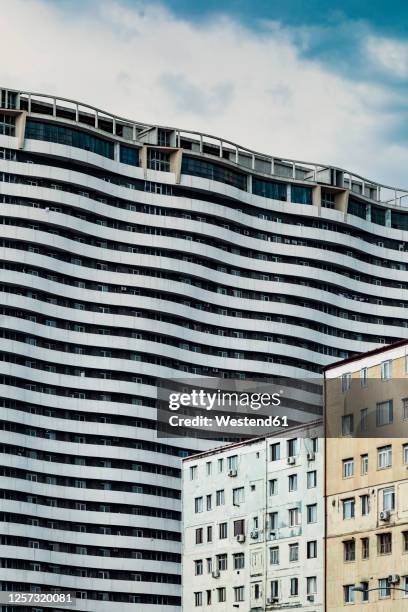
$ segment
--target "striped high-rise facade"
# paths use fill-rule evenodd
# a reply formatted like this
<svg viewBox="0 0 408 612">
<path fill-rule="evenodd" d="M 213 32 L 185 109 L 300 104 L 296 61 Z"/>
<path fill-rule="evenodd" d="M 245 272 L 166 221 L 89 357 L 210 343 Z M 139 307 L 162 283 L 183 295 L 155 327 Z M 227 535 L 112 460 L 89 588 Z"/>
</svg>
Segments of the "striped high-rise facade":
<svg viewBox="0 0 408 612">
<path fill-rule="evenodd" d="M 204 441 L 157 439 L 155 432 L 156 379 L 180 376 L 215 376 L 224 378 L 317 377 L 326 364 L 407 336 L 408 209 L 404 211 L 406 192 L 385 187 L 337 168 L 270 157 L 204 134 L 133 122 L 71 100 L 0 89 L 1 320 L 0 561 L 2 590 L 68 589 L 78 594 L 77 612 L 131 610 L 176 612 L 180 605 L 180 457 L 209 447 Z"/>
</svg>

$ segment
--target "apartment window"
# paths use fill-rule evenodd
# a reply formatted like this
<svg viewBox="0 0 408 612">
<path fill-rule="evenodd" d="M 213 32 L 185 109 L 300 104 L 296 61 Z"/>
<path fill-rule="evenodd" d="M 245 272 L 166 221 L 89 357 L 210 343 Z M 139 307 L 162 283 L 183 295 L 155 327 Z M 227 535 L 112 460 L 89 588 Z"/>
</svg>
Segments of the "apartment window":
<svg viewBox="0 0 408 612">
<path fill-rule="evenodd" d="M 317 558 L 317 541 L 308 541 L 307 544 L 307 558 L 309 559 L 313 558 Z"/>
<path fill-rule="evenodd" d="M 242 535 L 245 534 L 245 521 L 244 519 L 240 519 L 233 522 L 234 529 L 234 536 Z"/>
<path fill-rule="evenodd" d="M 317 592 L 317 578 L 314 576 L 310 577 L 307 577 L 306 580 L 307 591 L 307 595 L 315 595 Z"/>
<path fill-rule="evenodd" d="M 227 458 L 228 468 L 228 470 L 237 470 L 238 468 L 238 457 L 239 456 L 235 455 Z"/>
<path fill-rule="evenodd" d="M 350 389 L 351 383 L 352 378 L 351 373 L 346 373 L 342 375 L 341 380 L 341 389 L 343 393 L 344 393 Z"/>
<path fill-rule="evenodd" d="M 0 113 L 0 134 L 8 136 L 15 136 L 15 117 L 4 113 Z"/>
<path fill-rule="evenodd" d="M 369 514 L 370 507 L 369 502 L 369 496 L 368 494 L 364 494 L 360 496 L 361 506 L 361 514 L 364 516 Z"/>
<path fill-rule="evenodd" d="M 368 602 L 369 600 L 369 583 L 367 582 L 362 581 L 360 584 L 361 584 L 361 587 L 363 590 L 361 598 L 362 603 L 363 602 Z"/>
<path fill-rule="evenodd" d="M 269 480 L 269 495 L 272 496 L 277 494 L 278 492 L 278 480 L 276 479 L 273 479 Z"/>
<path fill-rule="evenodd" d="M 360 410 L 360 426 L 361 432 L 367 432 L 368 428 L 368 408 L 364 408 Z"/>
<path fill-rule="evenodd" d="M 391 511 L 395 509 L 395 492 L 394 487 L 388 487 L 384 489 L 383 490 L 383 510 L 387 510 Z"/>
<path fill-rule="evenodd" d="M 212 473 L 212 462 L 206 462 L 206 472 L 207 476 L 210 476 Z"/>
<path fill-rule="evenodd" d="M 308 489 L 315 488 L 317 485 L 317 471 L 315 470 L 311 471 L 308 471 L 307 474 L 307 487 Z"/>
<path fill-rule="evenodd" d="M 408 595 L 408 576 L 404 576 L 403 579 L 403 586 L 405 593 L 404 592 L 404 597 L 407 597 Z"/>
<path fill-rule="evenodd" d="M 227 570 L 227 554 L 226 553 L 222 554 L 216 555 L 216 566 L 218 570 L 219 571 L 223 571 Z"/>
<path fill-rule="evenodd" d="M 343 541 L 344 555 L 344 561 L 347 562 L 355 561 L 355 541 L 353 538 L 352 540 L 348 540 L 344 542 Z"/>
<path fill-rule="evenodd" d="M 378 465 L 378 469 L 385 469 L 391 467 L 392 463 L 392 446 L 390 445 L 386 445 L 388 446 L 384 446 L 377 449 Z"/>
<path fill-rule="evenodd" d="M 203 563 L 202 559 L 200 559 L 194 561 L 195 567 L 195 575 L 202 575 L 203 573 Z"/>
<path fill-rule="evenodd" d="M 355 599 L 354 584 L 350 585 L 345 585 L 343 586 L 344 598 L 344 603 L 354 603 Z"/>
<path fill-rule="evenodd" d="M 298 596 L 299 594 L 299 589 L 298 578 L 296 577 L 294 577 L 290 579 L 290 595 L 293 596 Z"/>
<path fill-rule="evenodd" d="M 270 564 L 273 565 L 278 565 L 279 563 L 279 547 L 273 547 L 271 548 L 270 549 Z"/>
<path fill-rule="evenodd" d="M 203 543 L 203 529 L 201 528 L 197 528 L 195 532 L 195 542 L 196 544 L 200 544 Z"/>
<path fill-rule="evenodd" d="M 287 442 L 287 456 L 289 457 L 293 457 L 297 455 L 298 453 L 298 442 L 297 438 L 293 438 L 295 439 L 289 439 Z"/>
<path fill-rule="evenodd" d="M 392 552 L 392 534 L 388 532 L 389 533 L 382 533 L 377 535 L 377 548 L 378 554 L 382 555 L 384 554 L 388 554 Z"/>
<path fill-rule="evenodd" d="M 208 573 L 210 574 L 212 571 L 212 558 L 210 557 L 211 558 L 206 558 L 207 572 Z"/>
<path fill-rule="evenodd" d="M 342 415 L 342 434 L 343 436 L 347 436 L 352 434 L 354 430 L 354 419 L 352 414 Z"/>
<path fill-rule="evenodd" d="M 292 474 L 288 476 L 288 486 L 289 492 L 292 492 L 297 490 L 297 474 Z"/>
<path fill-rule="evenodd" d="M 388 360 L 381 363 L 381 379 L 384 380 L 388 380 L 391 378 L 392 366 L 392 360 Z"/>
<path fill-rule="evenodd" d="M 241 487 L 233 489 L 233 505 L 238 506 L 244 502 L 244 487 Z"/>
<path fill-rule="evenodd" d="M 408 531 L 404 531 L 403 533 L 402 531 L 403 541 L 403 552 L 408 552 Z"/>
<path fill-rule="evenodd" d="M 343 478 L 349 478 L 353 476 L 354 474 L 354 461 L 352 458 L 348 458 L 343 460 Z"/>
<path fill-rule="evenodd" d="M 212 526 L 207 526 L 207 542 L 212 542 L 213 537 L 212 536 Z"/>
<path fill-rule="evenodd" d="M 223 458 L 219 458 L 217 463 L 218 465 L 218 472 L 221 473 L 223 472 Z"/>
<path fill-rule="evenodd" d="M 318 451 L 318 439 L 319 438 L 315 437 L 311 439 L 312 447 L 312 452 L 317 453 Z"/>
<path fill-rule="evenodd" d="M 221 490 L 216 491 L 216 506 L 220 506 L 225 504 L 225 492 L 223 489 Z"/>
<path fill-rule="evenodd" d="M 206 602 L 207 606 L 208 606 L 212 604 L 212 591 L 210 590 L 206 590 Z"/>
<path fill-rule="evenodd" d="M 234 587 L 234 601 L 237 602 L 243 602 L 244 600 L 244 586 L 237 586 L 239 587 Z"/>
<path fill-rule="evenodd" d="M 291 527 L 298 526 L 300 523 L 300 517 L 299 508 L 291 508 L 293 509 L 289 509 L 288 514 L 289 512 L 289 526 Z"/>
<path fill-rule="evenodd" d="M 276 530 L 278 527 L 278 512 L 272 512 L 270 513 L 269 514 L 269 524 L 270 530 Z"/>
<path fill-rule="evenodd" d="M 382 426 L 390 424 L 393 422 L 393 404 L 392 400 L 388 400 L 388 401 L 377 403 L 376 408 L 376 422 L 377 426 Z"/>
<path fill-rule="evenodd" d="M 403 399 L 403 418 L 404 420 L 408 420 L 408 398 L 404 398 L 406 399 Z"/>
<path fill-rule="evenodd" d="M 212 495 L 210 494 L 209 493 L 206 497 L 206 507 L 207 511 L 213 510 L 212 509 Z"/>
<path fill-rule="evenodd" d="M 390 597 L 391 593 L 391 591 L 390 587 L 388 583 L 388 579 L 386 578 L 382 578 L 378 580 L 379 596 L 379 598 L 386 598 Z"/>
<path fill-rule="evenodd" d="M 170 171 L 170 153 L 161 151 L 154 149 L 149 149 L 148 154 L 148 168 L 159 171 L 168 172 Z"/>
<path fill-rule="evenodd" d="M 280 443 L 275 443 L 270 446 L 270 460 L 272 461 L 276 461 L 280 459 Z"/>
<path fill-rule="evenodd" d="M 343 519 L 349 519 L 354 518 L 355 514 L 355 499 L 353 498 L 348 498 L 350 499 L 346 499 L 342 500 L 343 508 Z"/>
<path fill-rule="evenodd" d="M 310 504 L 312 505 L 307 505 L 307 523 L 313 523 L 317 522 L 317 504 Z"/>
<path fill-rule="evenodd" d="M 233 555 L 233 564 L 234 570 L 236 570 L 243 569 L 245 565 L 245 557 L 244 553 L 236 553 L 234 554 Z"/>
<path fill-rule="evenodd" d="M 298 561 L 299 557 L 299 544 L 297 543 L 291 543 L 293 544 L 289 544 L 289 561 L 292 562 Z"/>
<path fill-rule="evenodd" d="M 217 588 L 217 598 L 219 603 L 226 602 L 226 588 L 224 587 L 219 587 L 221 588 Z"/>
<path fill-rule="evenodd" d="M 194 480 L 197 476 L 197 466 L 191 466 L 190 469 L 190 480 Z"/>
<path fill-rule="evenodd" d="M 404 464 L 408 464 L 408 444 L 404 444 L 403 447 L 403 462 Z"/>
<path fill-rule="evenodd" d="M 360 457 L 361 471 L 361 475 L 365 475 L 368 474 L 368 454 L 362 454 Z"/>
<path fill-rule="evenodd" d="M 223 522 L 219 524 L 219 539 L 226 539 L 227 537 L 227 522 Z"/>
<path fill-rule="evenodd" d="M 277 580 L 273 580 L 270 582 L 270 586 L 271 598 L 274 599 L 279 598 L 279 581 Z"/>
<path fill-rule="evenodd" d="M 361 387 L 365 388 L 366 386 L 367 388 L 368 380 L 368 368 L 365 367 L 360 370 L 360 377 Z"/>
<path fill-rule="evenodd" d="M 202 592 L 196 592 L 194 593 L 195 599 L 195 606 L 202 606 L 203 601 L 202 596 Z"/>
<path fill-rule="evenodd" d="M 203 499 L 202 497 L 198 497 L 196 498 L 195 499 L 195 513 L 199 513 L 203 512 Z"/>
<path fill-rule="evenodd" d="M 365 538 L 361 538 L 361 556 L 363 560 L 368 559 L 369 557 L 369 538 L 367 537 L 363 537 Z"/>
</svg>

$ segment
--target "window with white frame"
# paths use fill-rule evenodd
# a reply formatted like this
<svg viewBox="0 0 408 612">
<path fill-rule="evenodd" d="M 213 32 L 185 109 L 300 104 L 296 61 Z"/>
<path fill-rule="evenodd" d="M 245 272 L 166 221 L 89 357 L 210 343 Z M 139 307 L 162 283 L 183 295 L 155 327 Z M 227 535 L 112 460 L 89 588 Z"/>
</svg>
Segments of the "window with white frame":
<svg viewBox="0 0 408 612">
<path fill-rule="evenodd" d="M 280 459 L 280 443 L 275 443 L 270 445 L 270 461 L 276 461 Z"/>
<path fill-rule="evenodd" d="M 297 508 L 292 508 L 288 510 L 289 520 L 289 526 L 291 527 L 298 526 L 300 523 L 300 515 L 299 508 L 295 507 Z"/>
<path fill-rule="evenodd" d="M 354 603 L 355 599 L 355 594 L 354 589 L 355 585 L 354 584 L 344 585 L 343 587 L 344 599 L 344 603 Z"/>
<path fill-rule="evenodd" d="M 393 511 L 395 508 L 395 490 L 393 486 L 392 487 L 388 487 L 384 489 L 383 489 L 382 493 L 383 501 L 383 510 L 386 511 Z"/>
<path fill-rule="evenodd" d="M 270 583 L 270 588 L 271 598 L 274 599 L 279 598 L 279 581 L 277 580 L 272 580 Z"/>
<path fill-rule="evenodd" d="M 361 432 L 367 432 L 368 428 L 368 408 L 364 408 L 360 410 L 360 428 Z"/>
<path fill-rule="evenodd" d="M 270 564 L 273 565 L 278 565 L 279 563 L 279 547 L 271 547 L 270 550 Z"/>
<path fill-rule="evenodd" d="M 344 436 L 348 436 L 352 434 L 354 430 L 354 419 L 353 414 L 347 414 L 342 416 L 341 420 L 342 430 L 342 435 Z"/>
<path fill-rule="evenodd" d="M 201 559 L 194 561 L 195 567 L 195 575 L 202 575 L 203 573 L 203 560 Z"/>
<path fill-rule="evenodd" d="M 308 541 L 307 544 L 306 548 L 307 554 L 307 559 L 317 558 L 317 542 L 318 541 L 314 540 L 312 541 Z"/>
<path fill-rule="evenodd" d="M 289 457 L 293 457 L 297 455 L 298 453 L 298 442 L 297 438 L 295 438 L 287 440 L 287 456 Z"/>
<path fill-rule="evenodd" d="M 364 516 L 369 514 L 370 507 L 369 500 L 369 496 L 368 494 L 364 494 L 360 496 L 361 508 L 361 515 Z"/>
<path fill-rule="evenodd" d="M 391 593 L 391 589 L 389 584 L 388 582 L 388 578 L 382 578 L 378 580 L 379 596 L 382 599 L 390 597 Z"/>
<path fill-rule="evenodd" d="M 343 478 L 349 478 L 353 476 L 354 474 L 354 460 L 351 458 L 347 458 L 342 461 L 343 465 Z"/>
<path fill-rule="evenodd" d="M 210 461 L 208 462 L 206 462 L 206 472 L 207 476 L 210 476 L 212 473 L 212 462 Z"/>
<path fill-rule="evenodd" d="M 198 606 L 202 606 L 203 603 L 202 592 L 196 592 L 194 593 L 195 601 L 195 606 L 198 607 Z"/>
<path fill-rule="evenodd" d="M 343 519 L 349 519 L 354 518 L 355 514 L 355 499 L 353 498 L 350 498 L 342 500 L 343 510 Z"/>
<path fill-rule="evenodd" d="M 351 373 L 343 373 L 341 379 L 341 389 L 343 393 L 349 390 L 351 385 L 352 376 Z"/>
<path fill-rule="evenodd" d="M 226 539 L 227 537 L 227 522 L 223 522 L 219 524 L 219 539 Z"/>
<path fill-rule="evenodd" d="M 365 367 L 360 370 L 360 377 L 361 387 L 365 388 L 366 386 L 367 388 L 368 380 L 368 369 L 369 368 Z"/>
<path fill-rule="evenodd" d="M 406 466 L 408 463 L 408 444 L 403 444 L 403 462 Z"/>
<path fill-rule="evenodd" d="M 234 601 L 237 602 L 243 602 L 244 600 L 244 586 L 237 586 L 239 587 L 234 587 Z"/>
<path fill-rule="evenodd" d="M 238 488 L 234 488 L 233 491 L 233 504 L 234 506 L 238 506 L 244 502 L 244 487 L 240 487 Z"/>
<path fill-rule="evenodd" d="M 392 445 L 386 445 L 377 449 L 378 464 L 378 469 L 384 469 L 388 468 L 392 466 Z"/>
<path fill-rule="evenodd" d="M 238 455 L 232 455 L 234 456 L 230 456 L 227 458 L 228 468 L 229 472 L 231 470 L 233 471 L 238 469 Z"/>
<path fill-rule="evenodd" d="M 216 566 L 218 571 L 226 571 L 227 569 L 227 553 L 222 553 L 224 554 L 220 554 L 216 555 Z"/>
<path fill-rule="evenodd" d="M 276 511 L 269 513 L 269 527 L 272 531 L 277 529 L 278 527 L 278 512 Z"/>
<path fill-rule="evenodd" d="M 307 523 L 316 523 L 317 521 L 317 504 L 309 504 L 311 505 L 307 505 Z"/>
<path fill-rule="evenodd" d="M 392 361 L 390 360 L 386 360 L 381 363 L 381 379 L 384 380 L 388 380 L 391 378 L 392 374 Z"/>
<path fill-rule="evenodd" d="M 245 557 L 244 553 L 236 553 L 234 554 L 233 555 L 233 566 L 234 570 L 244 569 L 245 565 Z"/>
<path fill-rule="evenodd" d="M 361 470 L 361 475 L 367 475 L 368 473 L 368 454 L 365 453 L 360 456 Z"/>
<path fill-rule="evenodd" d="M 408 398 L 404 398 L 402 401 L 403 404 L 402 409 L 403 415 L 402 413 L 403 419 L 404 420 L 408 420 Z"/>
<path fill-rule="evenodd" d="M 190 480 L 194 480 L 197 476 L 197 466 L 190 466 Z"/>
<path fill-rule="evenodd" d="M 206 497 L 206 510 L 208 511 L 212 510 L 212 495 L 210 494 L 209 493 Z"/>
</svg>

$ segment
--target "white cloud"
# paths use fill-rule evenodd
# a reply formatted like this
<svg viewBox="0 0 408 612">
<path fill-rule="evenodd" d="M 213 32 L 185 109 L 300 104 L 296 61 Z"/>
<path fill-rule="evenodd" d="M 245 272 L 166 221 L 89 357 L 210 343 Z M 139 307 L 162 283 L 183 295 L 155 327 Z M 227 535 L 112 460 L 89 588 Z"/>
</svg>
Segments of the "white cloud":
<svg viewBox="0 0 408 612">
<path fill-rule="evenodd" d="M 365 43 L 365 47 L 369 60 L 382 70 L 392 76 L 402 79 L 408 77 L 408 43 L 403 42 L 387 38 L 381 38 L 369 36 Z"/>
<path fill-rule="evenodd" d="M 2 21 L 0 81 L 2 85 L 70 97 L 140 121 L 170 125 L 212 133 L 266 153 L 340 165 L 373 178 L 391 182 L 405 176 L 407 153 L 405 148 L 388 146 L 384 134 L 395 127 L 395 118 L 385 110 L 391 100 L 390 93 L 382 86 L 348 80 L 320 64 L 303 58 L 296 42 L 296 33 L 275 22 L 261 32 L 254 32 L 224 16 L 197 24 L 174 16 L 159 5 L 136 3 L 126 6 L 110 0 L 78 4 L 77 14 L 73 10 L 75 3 L 66 4 L 39 0 L 15 0 L 2 6 Z"/>
</svg>

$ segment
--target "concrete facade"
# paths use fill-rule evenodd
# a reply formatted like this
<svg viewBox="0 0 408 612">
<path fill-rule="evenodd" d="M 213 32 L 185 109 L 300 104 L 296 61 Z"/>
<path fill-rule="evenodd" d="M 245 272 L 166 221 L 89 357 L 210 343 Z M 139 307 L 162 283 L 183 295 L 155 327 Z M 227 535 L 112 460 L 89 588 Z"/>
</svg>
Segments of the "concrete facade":
<svg viewBox="0 0 408 612">
<path fill-rule="evenodd" d="M 191 457 L 183 461 L 183 611 L 206 610 L 232 612 L 237 609 L 248 611 L 280 610 L 300 607 L 311 612 L 323 610 L 324 594 L 323 532 L 324 518 L 323 487 L 323 444 L 321 427 L 317 424 L 285 432 L 287 437 L 272 436 L 226 447 Z M 206 501 L 212 499 L 208 510 Z"/>
<path fill-rule="evenodd" d="M 408 442 L 405 401 L 408 396 L 407 367 L 408 344 L 404 343 L 333 366 L 326 371 L 326 381 L 332 391 L 326 395 L 328 420 L 332 422 L 348 419 L 354 405 L 359 411 L 367 409 L 374 417 L 384 402 L 392 402 L 393 410 L 390 424 L 364 434 L 356 432 L 356 427 L 361 423 L 359 414 L 354 414 L 354 431 L 337 436 L 329 436 L 326 441 L 327 456 L 326 471 L 327 516 L 326 573 L 327 610 L 337 611 L 349 606 L 359 609 L 385 612 L 406 610 L 408 604 L 405 594 L 398 589 L 408 589 Z M 348 384 L 357 384 L 358 400 L 351 404 L 347 402 Z M 353 587 L 362 585 L 367 592 L 352 591 Z M 370 393 L 369 384 L 374 381 L 376 393 Z M 386 589 L 389 581 L 391 589 Z"/>
</svg>

